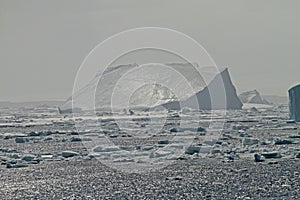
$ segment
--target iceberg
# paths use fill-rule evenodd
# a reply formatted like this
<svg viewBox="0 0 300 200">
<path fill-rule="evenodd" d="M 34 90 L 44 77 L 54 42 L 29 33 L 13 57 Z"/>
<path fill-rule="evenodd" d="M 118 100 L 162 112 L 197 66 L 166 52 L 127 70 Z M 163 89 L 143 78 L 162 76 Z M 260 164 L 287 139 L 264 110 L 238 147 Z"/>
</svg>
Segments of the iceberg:
<svg viewBox="0 0 300 200">
<path fill-rule="evenodd" d="M 288 91 L 289 93 L 289 101 L 290 119 L 291 119 L 297 122 L 300 122 L 300 84 L 298 85 L 293 87 Z"/>
<path fill-rule="evenodd" d="M 152 64 L 144 68 L 136 64 L 121 65 L 115 66 L 109 66 L 105 72 L 101 76 L 98 74 L 83 88 L 65 101 L 63 105 L 59 108 L 60 113 L 64 113 L 72 109 L 72 103 L 78 109 L 85 110 L 91 110 L 95 108 L 98 111 L 112 111 L 112 107 L 121 109 L 128 108 L 153 108 L 162 106 L 168 109 L 173 109 L 178 110 L 184 107 L 195 109 L 203 109 L 207 110 L 218 109 L 242 109 L 242 103 L 236 94 L 236 90 L 232 82 L 227 68 L 220 73 L 215 67 L 200 67 L 201 74 L 196 68 L 199 67 L 197 63 L 170 63 L 163 66 Z M 96 99 L 94 107 L 84 104 L 92 98 Z M 152 80 L 159 80 L 157 83 Z M 79 109 L 76 105 L 80 105 Z"/>
<path fill-rule="evenodd" d="M 239 96 L 240 100 L 241 98 L 242 103 L 246 103 L 259 104 L 271 104 L 268 101 L 263 98 L 257 90 L 252 90 L 254 91 L 249 91 L 241 93 Z"/>
</svg>

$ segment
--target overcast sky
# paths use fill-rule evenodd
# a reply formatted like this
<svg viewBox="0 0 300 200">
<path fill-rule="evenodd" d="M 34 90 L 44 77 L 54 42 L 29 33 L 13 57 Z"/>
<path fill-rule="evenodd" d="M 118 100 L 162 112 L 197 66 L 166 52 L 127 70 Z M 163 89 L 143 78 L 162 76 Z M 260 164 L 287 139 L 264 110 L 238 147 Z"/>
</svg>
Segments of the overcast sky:
<svg viewBox="0 0 300 200">
<path fill-rule="evenodd" d="M 286 95 L 289 87 L 300 82 L 300 0 L 250 0 L 246 1 L 238 0 L 205 0 L 184 1 L 174 0 L 106 0 L 91 1 L 80 0 L 18 0 L 0 0 L 0 101 L 59 100 L 65 99 L 71 95 L 75 76 L 78 69 L 85 56 L 99 43 L 108 37 L 121 31 L 137 27 L 154 26 L 169 28 L 177 30 L 186 34 L 197 40 L 210 54 L 218 66 L 228 66 L 234 83 L 239 93 L 248 90 L 257 89 L 263 94 L 271 94 Z"/>
</svg>

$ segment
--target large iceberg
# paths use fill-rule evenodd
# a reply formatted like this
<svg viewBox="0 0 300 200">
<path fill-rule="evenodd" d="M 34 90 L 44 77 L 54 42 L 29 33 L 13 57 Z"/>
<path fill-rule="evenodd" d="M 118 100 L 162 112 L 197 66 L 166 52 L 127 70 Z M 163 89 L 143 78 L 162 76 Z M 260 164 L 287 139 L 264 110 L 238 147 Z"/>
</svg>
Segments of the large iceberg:
<svg viewBox="0 0 300 200">
<path fill-rule="evenodd" d="M 164 65 L 165 67 L 153 64 L 144 68 L 136 64 L 132 64 L 115 66 L 111 66 L 101 75 L 97 75 L 83 88 L 68 99 L 60 108 L 61 113 L 72 110 L 72 100 L 76 110 L 90 110 L 95 108 L 97 110 L 107 110 L 112 111 L 112 107 L 121 109 L 126 108 L 143 107 L 152 108 L 160 106 L 170 109 L 179 109 L 186 107 L 196 109 L 242 109 L 242 104 L 238 97 L 234 86 L 232 82 L 227 68 L 220 72 L 214 67 L 203 67 L 198 72 L 199 66 L 194 63 L 173 63 Z M 88 105 L 91 98 L 95 98 L 95 106 Z M 156 82 L 152 80 L 160 80 Z"/>
<path fill-rule="evenodd" d="M 300 122 L 300 85 L 298 85 L 293 87 L 288 91 L 289 93 L 289 99 L 290 117 L 291 119 L 296 121 L 299 122 Z"/>
</svg>

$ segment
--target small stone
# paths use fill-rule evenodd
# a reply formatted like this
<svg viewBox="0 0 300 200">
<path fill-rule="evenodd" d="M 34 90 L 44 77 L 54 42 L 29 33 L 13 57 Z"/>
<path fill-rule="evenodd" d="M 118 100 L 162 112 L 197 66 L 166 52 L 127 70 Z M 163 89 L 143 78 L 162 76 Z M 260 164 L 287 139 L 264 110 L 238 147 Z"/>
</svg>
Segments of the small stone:
<svg viewBox="0 0 300 200">
<path fill-rule="evenodd" d="M 295 158 L 300 158 L 300 152 L 298 152 L 295 156 Z"/>
</svg>

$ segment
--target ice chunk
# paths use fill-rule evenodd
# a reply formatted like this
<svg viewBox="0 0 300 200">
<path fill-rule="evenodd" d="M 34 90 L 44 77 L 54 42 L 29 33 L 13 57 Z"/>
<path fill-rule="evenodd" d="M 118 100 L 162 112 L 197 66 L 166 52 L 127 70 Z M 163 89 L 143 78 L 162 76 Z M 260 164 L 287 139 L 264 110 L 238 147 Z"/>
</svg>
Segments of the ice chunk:
<svg viewBox="0 0 300 200">
<path fill-rule="evenodd" d="M 112 152 L 121 151 L 119 150 L 121 149 L 116 146 L 110 146 L 106 147 L 98 146 L 95 148 L 94 147 L 94 152 Z"/>
<path fill-rule="evenodd" d="M 281 158 L 282 156 L 280 152 L 265 152 L 260 155 L 264 156 L 266 159 L 273 158 Z"/>
<path fill-rule="evenodd" d="M 186 154 L 188 154 L 192 155 L 193 154 L 201 152 L 200 151 L 201 146 L 191 146 L 186 149 Z"/>
<path fill-rule="evenodd" d="M 261 162 L 265 161 L 265 157 L 259 154 L 254 154 L 255 163 L 256 162 Z"/>
<path fill-rule="evenodd" d="M 255 145 L 259 143 L 259 140 L 256 138 L 244 138 L 242 142 L 244 146 L 245 145 L 250 145 L 248 146 L 252 145 Z"/>
<path fill-rule="evenodd" d="M 77 156 L 79 155 L 79 153 L 72 151 L 64 151 L 61 153 L 64 158 L 67 158 Z"/>
<path fill-rule="evenodd" d="M 247 125 L 233 125 L 232 128 L 234 130 L 245 130 L 249 129 L 249 126 Z"/>
<path fill-rule="evenodd" d="M 24 143 L 29 142 L 29 139 L 24 137 L 16 137 L 15 140 L 16 143 Z"/>
</svg>

